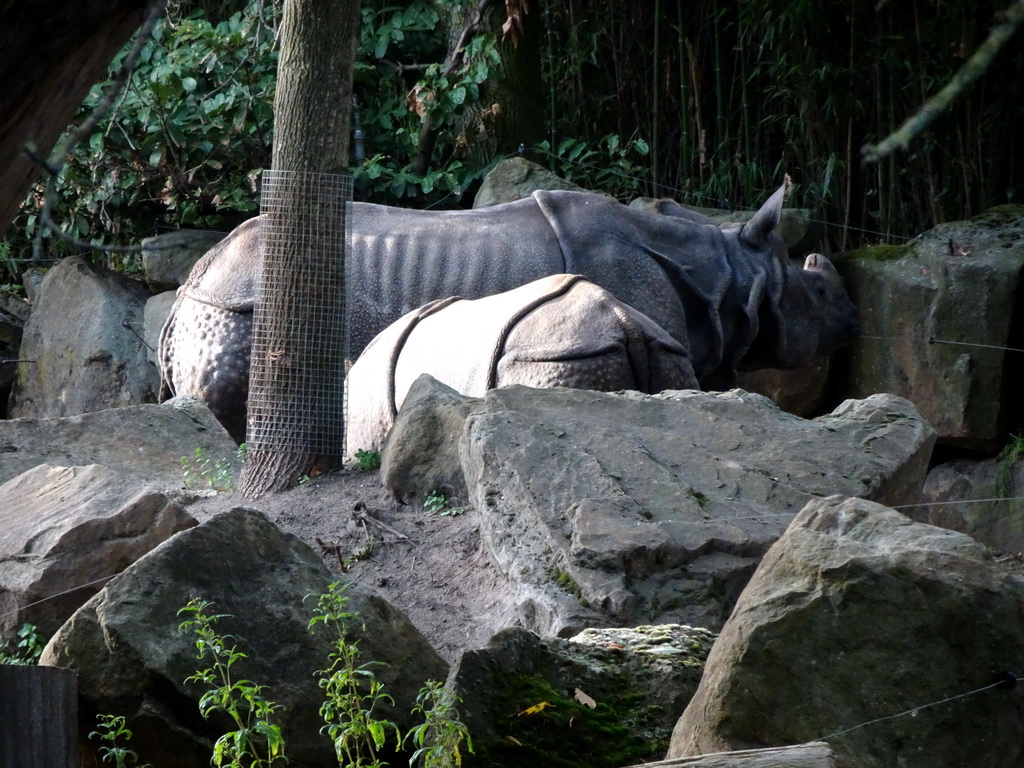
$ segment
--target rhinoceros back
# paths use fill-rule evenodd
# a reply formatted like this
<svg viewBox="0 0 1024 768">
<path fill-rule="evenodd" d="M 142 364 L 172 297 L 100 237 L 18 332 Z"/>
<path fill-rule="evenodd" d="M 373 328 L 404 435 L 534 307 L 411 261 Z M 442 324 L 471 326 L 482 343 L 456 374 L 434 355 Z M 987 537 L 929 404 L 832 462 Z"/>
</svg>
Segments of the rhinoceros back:
<svg viewBox="0 0 1024 768">
<path fill-rule="evenodd" d="M 350 223 L 346 282 L 351 355 L 354 359 L 375 335 L 403 315 L 428 302 L 452 296 L 475 299 L 509 290 L 541 277 L 566 271 L 560 246 L 545 217 L 531 197 L 513 203 L 470 211 L 421 211 L 355 203 Z"/>
</svg>

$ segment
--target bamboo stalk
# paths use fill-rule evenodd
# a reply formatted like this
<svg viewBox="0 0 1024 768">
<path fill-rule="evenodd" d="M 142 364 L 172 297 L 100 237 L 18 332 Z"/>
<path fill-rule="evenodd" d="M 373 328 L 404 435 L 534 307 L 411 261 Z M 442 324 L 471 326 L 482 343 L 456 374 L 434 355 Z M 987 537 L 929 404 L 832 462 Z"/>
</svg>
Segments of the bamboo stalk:
<svg viewBox="0 0 1024 768">
<path fill-rule="evenodd" d="M 684 36 L 684 22 L 682 0 L 677 0 L 676 5 L 678 22 L 677 27 L 677 33 L 680 100 L 680 168 L 683 174 L 683 183 L 690 166 L 689 160 L 690 148 L 688 98 L 686 61 L 686 50 Z"/>
<path fill-rule="evenodd" d="M 652 176 L 653 190 L 657 189 L 661 179 L 660 170 L 660 92 L 661 88 L 660 79 L 661 60 L 660 51 L 660 38 L 661 0 L 655 0 L 654 5 L 653 71 L 652 78 L 652 124 L 651 140 Z"/>
</svg>

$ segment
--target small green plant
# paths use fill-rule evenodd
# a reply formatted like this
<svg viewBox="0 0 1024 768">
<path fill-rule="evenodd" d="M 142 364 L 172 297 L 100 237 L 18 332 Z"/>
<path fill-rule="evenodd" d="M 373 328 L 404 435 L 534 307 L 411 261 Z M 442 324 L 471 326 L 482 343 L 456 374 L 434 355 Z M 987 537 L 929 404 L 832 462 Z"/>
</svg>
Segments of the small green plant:
<svg viewBox="0 0 1024 768">
<path fill-rule="evenodd" d="M 413 714 L 421 714 L 425 721 L 407 734 L 406 741 L 411 739 L 416 749 L 409 761 L 410 767 L 418 761 L 423 768 L 458 768 L 462 763 L 461 743 L 465 742 L 468 752 L 473 753 L 472 743 L 466 725 L 459 720 L 458 706 L 462 700 L 438 681 L 428 681 L 419 692 Z"/>
<path fill-rule="evenodd" d="M 180 460 L 186 488 L 191 489 L 202 487 L 229 491 L 234 489 L 235 482 L 233 469 L 230 462 L 225 458 L 212 459 L 204 448 L 198 446 L 194 451 L 192 456 L 182 456 Z M 246 444 L 242 443 L 237 450 L 237 456 L 244 461 Z"/>
<path fill-rule="evenodd" d="M 0 649 L 0 664 L 23 665 L 28 666 L 37 664 L 46 644 L 46 639 L 34 624 L 24 623 L 16 634 L 17 641 L 11 640 L 4 649 Z"/>
<path fill-rule="evenodd" d="M 383 666 L 382 662 L 371 661 L 360 664 L 358 644 L 349 639 L 349 623 L 358 617 L 347 610 L 346 586 L 335 582 L 329 586 L 327 592 L 319 595 L 315 612 L 307 627 L 312 634 L 320 624 L 337 633 L 334 650 L 330 655 L 330 667 L 317 673 L 326 697 L 319 711 L 325 723 L 320 732 L 327 734 L 334 745 L 338 762 L 348 768 L 380 768 L 384 765 L 379 754 L 387 741 L 389 732 L 393 732 L 396 748 L 402 742 L 401 734 L 393 722 L 375 717 L 375 709 L 383 703 L 394 704 L 393 699 L 383 691 L 383 684 L 376 678 L 374 667 Z"/>
<path fill-rule="evenodd" d="M 244 679 L 237 679 L 233 666 L 247 655 L 239 650 L 232 636 L 219 634 L 215 624 L 226 615 L 211 615 L 212 603 L 194 597 L 178 614 L 192 616 L 179 626 L 179 633 L 194 633 L 198 659 L 209 659 L 212 665 L 187 678 L 186 682 L 198 682 L 209 686 L 199 701 L 199 712 L 206 718 L 218 711 L 226 713 L 238 729 L 224 734 L 215 742 L 211 761 L 213 765 L 234 768 L 256 768 L 287 763 L 284 753 L 285 743 L 279 726 L 270 722 L 281 706 L 265 698 L 263 686 Z"/>
<path fill-rule="evenodd" d="M 1011 435 L 1009 441 L 1000 454 L 1000 459 L 994 482 L 996 494 L 999 498 L 1007 498 L 1010 494 L 1012 483 L 1014 467 L 1024 454 L 1024 432 L 1016 435 Z"/>
<path fill-rule="evenodd" d="M 97 719 L 97 730 L 93 731 L 88 734 L 89 739 L 97 738 L 106 744 L 100 747 L 101 760 L 105 763 L 114 763 L 117 768 L 126 768 L 138 762 L 138 756 L 135 751 L 121 745 L 121 741 L 128 742 L 132 737 L 132 731 L 126 727 L 125 717 L 106 714 L 98 714 Z M 138 768 L 151 768 L 150 764 L 146 763 Z"/>
<path fill-rule="evenodd" d="M 379 469 L 381 465 L 381 457 L 379 451 L 366 450 L 360 449 L 355 452 L 355 457 L 358 462 L 358 468 L 362 471 L 371 471 Z"/>
<path fill-rule="evenodd" d="M 432 514 L 438 513 L 442 515 L 453 514 L 448 508 L 450 500 L 446 494 L 442 491 L 436 489 L 429 492 L 424 500 L 423 506 L 426 511 Z"/>
</svg>

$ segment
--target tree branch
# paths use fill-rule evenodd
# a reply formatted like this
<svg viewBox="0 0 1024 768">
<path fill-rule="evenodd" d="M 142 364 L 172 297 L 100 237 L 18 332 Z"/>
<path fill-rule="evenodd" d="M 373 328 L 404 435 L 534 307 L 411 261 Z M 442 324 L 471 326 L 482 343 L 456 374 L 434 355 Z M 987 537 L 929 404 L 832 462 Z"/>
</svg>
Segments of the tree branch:
<svg viewBox="0 0 1024 768">
<path fill-rule="evenodd" d="M 42 242 L 45 231 L 49 229 L 78 247 L 85 245 L 90 248 L 99 247 L 83 243 L 68 235 L 52 220 L 51 215 L 58 177 L 64 166 L 67 155 L 90 134 L 111 108 L 118 95 L 126 85 L 135 63 L 143 47 L 151 35 L 166 6 L 167 0 L 153 0 L 131 50 L 124 60 L 110 88 L 86 120 L 52 151 L 48 159 L 41 158 L 33 147 L 25 147 L 26 154 L 46 171 L 48 177 L 43 197 L 43 204 L 40 214 L 40 224 L 33 240 L 33 252 L 32 261 L 37 263 L 42 260 Z M 116 250 L 142 250 L 137 246 L 126 246 Z"/>
<path fill-rule="evenodd" d="M 486 10 L 497 0 L 479 0 L 477 7 L 472 11 L 455 45 L 450 53 L 442 75 L 447 77 L 463 63 L 463 53 L 465 48 L 480 29 Z M 411 169 L 414 174 L 421 176 L 427 172 L 440 129 L 433 120 L 428 109 L 423 114 L 416 155 L 413 161 Z"/>
<path fill-rule="evenodd" d="M 1024 0 L 1018 0 L 1003 13 L 1003 21 L 991 29 L 988 37 L 971 57 L 952 78 L 949 83 L 927 102 L 897 129 L 877 145 L 866 145 L 860 150 L 863 163 L 877 163 L 898 150 L 905 150 L 911 141 L 924 131 L 939 114 L 948 108 L 951 103 L 986 71 L 996 55 L 1024 20 Z"/>
</svg>

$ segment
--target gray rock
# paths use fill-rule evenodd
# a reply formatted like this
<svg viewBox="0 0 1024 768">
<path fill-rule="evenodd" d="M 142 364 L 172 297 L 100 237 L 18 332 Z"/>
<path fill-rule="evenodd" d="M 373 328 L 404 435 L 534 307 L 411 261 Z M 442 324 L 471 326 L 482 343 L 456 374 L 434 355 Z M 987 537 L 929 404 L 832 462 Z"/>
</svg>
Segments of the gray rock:
<svg viewBox="0 0 1024 768">
<path fill-rule="evenodd" d="M 464 651 L 450 672 L 447 686 L 463 699 L 460 711 L 472 737 L 475 751 L 474 765 L 528 766 L 561 764 L 618 766 L 659 759 L 667 747 L 672 727 L 696 689 L 715 634 L 706 630 L 676 625 L 665 625 L 620 629 L 589 630 L 571 639 L 543 638 L 520 628 L 509 628 L 495 635 L 484 649 Z M 548 704 L 535 713 L 522 714 L 542 702 Z"/>
<path fill-rule="evenodd" d="M 33 267 L 25 270 L 22 274 L 22 281 L 28 301 L 33 304 L 37 301 L 42 283 L 48 270 L 37 267 Z"/>
<path fill-rule="evenodd" d="M 1024 580 L 1001 569 L 984 546 L 960 534 L 912 522 L 897 512 L 864 500 L 837 497 L 810 502 L 765 557 L 711 651 L 700 687 L 675 728 L 668 758 L 825 739 L 836 752 L 839 764 L 870 768 L 960 768 L 971 765 L 1002 768 L 1020 765 L 1024 759 L 1024 702 L 1019 695 L 995 688 L 951 702 L 947 699 L 990 686 L 1003 671 L 1019 672 L 1024 646 Z"/>
<path fill-rule="evenodd" d="M 210 610 L 227 615 L 218 622 L 219 632 L 231 634 L 247 655 L 233 669 L 238 676 L 266 685 L 266 697 L 284 707 L 276 719 L 284 733 L 291 767 L 301 768 L 334 764 L 334 749 L 319 730 L 323 722 L 317 711 L 324 696 L 313 673 L 326 667 L 333 637 L 324 630 L 310 636 L 306 625 L 315 605 L 303 600 L 307 595 L 322 593 L 334 579 L 318 555 L 297 537 L 280 531 L 256 510 L 236 508 L 174 537 L 132 565 L 75 613 L 46 646 L 42 664 L 68 667 L 78 672 L 80 698 L 87 710 L 124 714 L 133 725 L 132 748 L 152 764 L 204 768 L 210 764 L 210 745 L 228 728 L 218 719 L 202 720 L 196 706 L 205 686 L 184 681 L 206 662 L 197 661 L 194 637 L 179 633 L 179 610 L 194 596 L 213 602 Z M 408 728 L 409 709 L 421 684 L 429 678 L 443 680 L 449 669 L 404 615 L 367 589 L 353 585 L 348 589 L 349 607 L 357 616 L 349 625 L 350 641 L 358 642 L 362 661 L 378 660 L 387 664 L 374 670 L 397 704 L 378 711 Z"/>
<path fill-rule="evenodd" d="M 572 190 L 583 191 L 583 188 L 565 180 L 538 164 L 520 157 L 513 157 L 499 161 L 485 177 L 474 199 L 473 208 L 479 208 L 509 202 L 528 197 L 536 190 Z"/>
<path fill-rule="evenodd" d="M 460 463 L 456 436 L 460 434 L 474 400 L 468 398 L 426 374 L 416 379 L 404 400 L 400 419 L 389 432 L 381 453 L 380 483 L 401 503 L 422 502 L 431 491 L 439 491 L 450 497 L 466 498 L 467 491 Z M 350 414 L 350 418 L 365 418 L 366 414 Z M 359 443 L 349 443 L 353 448 Z"/>
<path fill-rule="evenodd" d="M 1024 466 L 1018 458 L 1009 457 L 982 460 L 956 459 L 937 465 L 929 471 L 924 486 L 920 504 L 900 511 L 917 521 L 923 522 L 964 533 L 1004 554 L 1021 555 L 1024 550 Z"/>
<path fill-rule="evenodd" d="M 176 293 L 172 291 L 164 291 L 149 298 L 146 302 L 144 310 L 144 338 L 147 348 L 147 358 L 154 366 L 159 366 L 157 353 L 161 332 L 165 322 L 170 313 L 176 299 Z"/>
<path fill-rule="evenodd" d="M 177 398 L 161 405 L 145 405 L 101 411 L 65 418 L 0 420 L 0 484 L 43 463 L 57 464 L 66 466 L 100 464 L 114 470 L 118 475 L 131 477 L 141 485 L 149 485 L 161 490 L 180 489 L 185 487 L 181 457 L 193 457 L 198 448 L 212 461 L 224 460 L 235 473 L 239 468 L 235 443 L 202 402 L 194 398 Z"/>
<path fill-rule="evenodd" d="M 1009 359 L 1019 331 L 1015 313 L 1024 267 L 1024 206 L 1002 206 L 968 221 L 941 224 L 904 247 L 882 246 L 845 257 L 837 262 L 861 316 L 862 336 L 844 355 L 851 368 L 841 381 L 844 397 L 858 397 L 877 392 L 890 392 L 912 400 L 938 432 L 940 442 L 993 451 L 998 450 L 1009 427 L 1012 412 L 1003 393 L 1020 389 L 1019 366 Z"/>
<path fill-rule="evenodd" d="M 155 402 L 159 384 L 159 370 L 147 360 L 146 348 L 142 340 L 144 304 L 150 295 L 144 284 L 107 269 L 90 264 L 79 257 L 69 257 L 47 272 L 25 327 L 20 357 L 34 362 L 20 365 L 10 400 L 10 414 L 13 418 L 70 416 L 110 408 Z"/>
<path fill-rule="evenodd" d="M 810 418 L 820 414 L 827 398 L 831 365 L 831 357 L 812 361 L 805 366 L 794 370 L 765 369 L 753 371 L 742 371 L 739 375 L 740 387 L 748 391 L 763 395 L 771 399 L 784 411 L 806 418 Z"/>
<path fill-rule="evenodd" d="M 226 233 L 195 230 L 178 230 L 143 239 L 141 244 L 143 268 L 147 285 L 154 294 L 166 291 L 173 291 L 184 284 L 193 266 L 211 247 L 224 238 Z"/>
<path fill-rule="evenodd" d="M 25 622 L 36 625 L 43 636 L 50 637 L 82 603 L 98 592 L 109 577 L 115 575 L 176 532 L 195 525 L 195 519 L 168 497 L 102 466 L 64 467 L 41 465 L 0 485 L 0 507 L 3 511 L 3 525 L 0 529 L 0 640 L 0 646 Z"/>
<path fill-rule="evenodd" d="M 736 390 L 728 393 L 670 392 L 657 396 L 511 387 L 489 391 L 482 400 L 469 402 L 469 414 L 460 433 L 436 419 L 426 432 L 437 445 L 457 443 L 471 503 L 481 512 L 481 538 L 518 590 L 516 597 L 523 625 L 542 634 L 571 634 L 592 623 L 680 623 L 719 628 L 764 552 L 810 498 L 838 493 L 863 496 L 895 504 L 916 500 L 923 482 L 935 434 L 910 402 L 885 394 L 847 402 L 828 415 L 810 422 L 784 413 L 764 397 Z M 424 397 L 419 406 L 429 413 L 429 400 Z M 439 407 L 451 410 L 450 394 Z"/>
<path fill-rule="evenodd" d="M 24 323 L 28 316 L 29 306 L 26 301 L 0 288 L 0 418 L 5 417 L 8 397 L 16 374 Z"/>
</svg>

